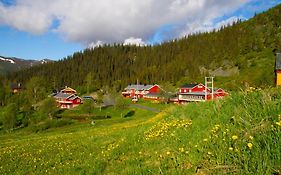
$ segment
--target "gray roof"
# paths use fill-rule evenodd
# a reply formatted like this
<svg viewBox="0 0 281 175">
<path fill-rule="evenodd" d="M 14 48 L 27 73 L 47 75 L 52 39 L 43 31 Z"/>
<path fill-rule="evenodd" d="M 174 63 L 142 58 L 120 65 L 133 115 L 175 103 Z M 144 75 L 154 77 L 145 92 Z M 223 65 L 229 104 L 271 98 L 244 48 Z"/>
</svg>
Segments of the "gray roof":
<svg viewBox="0 0 281 175">
<path fill-rule="evenodd" d="M 159 93 L 147 93 L 149 94 L 145 94 L 144 97 L 161 97 L 161 94 Z"/>
<path fill-rule="evenodd" d="M 73 94 L 57 93 L 54 97 L 55 98 L 59 98 L 66 99 L 70 97 L 71 96 L 73 96 Z"/>
<path fill-rule="evenodd" d="M 138 90 L 148 90 L 154 86 L 155 85 L 130 85 L 125 88 L 127 90 L 133 89 Z"/>
<path fill-rule="evenodd" d="M 178 93 L 181 95 L 205 95 L 205 92 L 186 92 L 184 93 Z M 213 95 L 214 94 L 218 94 L 219 93 L 214 91 Z M 207 92 L 208 95 L 212 93 L 211 92 Z"/>
<path fill-rule="evenodd" d="M 187 92 L 185 93 L 178 93 L 181 95 L 205 95 L 205 92 Z M 207 94 L 212 94 L 208 92 Z"/>
<path fill-rule="evenodd" d="M 19 83 L 12 83 L 11 85 L 11 89 L 20 89 L 21 88 L 21 84 Z"/>
<path fill-rule="evenodd" d="M 276 61 L 275 70 L 281 70 L 281 53 L 277 53 L 276 56 Z"/>
<path fill-rule="evenodd" d="M 182 88 L 192 88 L 198 85 L 199 84 L 186 84 L 181 87 Z"/>
<path fill-rule="evenodd" d="M 75 95 L 74 95 L 69 98 L 67 99 L 70 100 L 75 100 L 77 98 L 81 98 Z"/>
</svg>

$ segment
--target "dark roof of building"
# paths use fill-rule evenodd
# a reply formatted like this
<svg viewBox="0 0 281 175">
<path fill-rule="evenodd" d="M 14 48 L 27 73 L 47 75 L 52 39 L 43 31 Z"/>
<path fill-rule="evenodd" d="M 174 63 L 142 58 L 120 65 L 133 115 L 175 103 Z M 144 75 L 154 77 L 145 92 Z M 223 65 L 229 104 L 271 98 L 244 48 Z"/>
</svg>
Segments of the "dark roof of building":
<svg viewBox="0 0 281 175">
<path fill-rule="evenodd" d="M 68 100 L 75 100 L 77 98 L 81 98 L 79 97 L 74 95 L 70 97 L 69 96 Z"/>
<path fill-rule="evenodd" d="M 54 96 L 56 98 L 65 99 L 69 98 L 71 96 L 75 96 L 72 94 L 58 93 Z"/>
<path fill-rule="evenodd" d="M 136 85 L 132 84 L 134 85 L 130 85 L 125 88 L 125 89 L 130 90 L 128 89 L 142 90 L 148 90 L 154 86 L 155 85 Z"/>
<path fill-rule="evenodd" d="M 12 83 L 10 87 L 12 88 L 10 89 L 20 89 L 21 88 L 21 84 L 19 83 Z"/>
<path fill-rule="evenodd" d="M 182 88 L 192 88 L 198 85 L 199 84 L 186 84 L 181 87 Z"/>
<path fill-rule="evenodd" d="M 161 94 L 160 93 L 156 93 L 152 92 L 152 93 L 145 94 L 144 97 L 161 97 Z"/>
<path fill-rule="evenodd" d="M 275 70 L 281 70 L 281 53 L 277 53 L 276 56 L 276 61 Z"/>
</svg>

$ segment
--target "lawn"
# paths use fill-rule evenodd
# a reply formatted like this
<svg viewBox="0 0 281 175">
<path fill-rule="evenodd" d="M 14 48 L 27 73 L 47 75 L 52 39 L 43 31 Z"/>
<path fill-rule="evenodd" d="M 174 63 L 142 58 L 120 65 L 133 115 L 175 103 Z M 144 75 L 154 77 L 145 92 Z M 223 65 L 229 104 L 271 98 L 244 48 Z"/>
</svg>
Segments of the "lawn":
<svg viewBox="0 0 281 175">
<path fill-rule="evenodd" d="M 113 118 L 96 120 L 96 124 L 84 123 L 77 123 L 60 128 L 49 129 L 45 132 L 33 133 L 22 130 L 0 136 L 0 174 L 197 174 L 276 174 L 281 173 L 281 139 L 281 89 L 270 89 L 262 90 L 250 89 L 249 91 L 232 94 L 223 100 L 201 103 L 194 103 L 184 106 L 167 106 L 158 114 L 145 110 L 130 108 L 125 110 L 135 110 L 134 115 L 126 118 L 111 114 Z"/>
</svg>

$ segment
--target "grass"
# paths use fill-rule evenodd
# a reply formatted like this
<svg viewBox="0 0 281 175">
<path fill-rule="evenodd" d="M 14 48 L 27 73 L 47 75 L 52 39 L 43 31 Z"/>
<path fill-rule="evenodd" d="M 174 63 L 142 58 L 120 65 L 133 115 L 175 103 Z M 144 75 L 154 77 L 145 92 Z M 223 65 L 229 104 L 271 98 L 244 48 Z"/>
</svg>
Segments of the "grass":
<svg viewBox="0 0 281 175">
<path fill-rule="evenodd" d="M 263 90 L 249 89 L 249 91 L 233 94 L 224 100 L 202 103 L 192 103 L 185 106 L 174 106 L 163 108 L 161 113 L 157 114 L 149 111 L 134 108 L 135 114 L 131 117 L 125 119 L 113 114 L 111 119 L 97 120 L 94 127 L 87 123 L 78 123 L 60 128 L 56 128 L 35 134 L 22 130 L 11 133 L 0 135 L 0 174 L 197 174 L 281 174 L 281 139 L 281 89 L 269 89 Z"/>
</svg>

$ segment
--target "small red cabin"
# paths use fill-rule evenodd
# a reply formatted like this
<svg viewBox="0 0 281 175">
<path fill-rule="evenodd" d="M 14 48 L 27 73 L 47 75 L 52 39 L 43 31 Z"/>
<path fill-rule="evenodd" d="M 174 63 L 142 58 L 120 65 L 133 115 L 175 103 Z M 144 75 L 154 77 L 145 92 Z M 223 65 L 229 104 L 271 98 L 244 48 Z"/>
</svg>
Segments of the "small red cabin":
<svg viewBox="0 0 281 175">
<path fill-rule="evenodd" d="M 53 96 L 56 100 L 57 103 L 60 108 L 65 109 L 73 108 L 81 104 L 82 104 L 82 99 L 76 95 L 76 90 L 72 89 L 73 88 L 66 87 L 66 88 L 62 90 L 58 93 L 54 94 L 54 96 Z"/>
<path fill-rule="evenodd" d="M 22 87 L 20 83 L 12 83 L 11 86 L 11 90 L 13 94 L 14 92 L 14 94 L 19 92 L 20 90 L 21 92 Z"/>
<path fill-rule="evenodd" d="M 73 94 L 69 94 L 59 93 L 54 96 L 54 98 L 55 98 L 57 102 L 59 107 L 65 109 L 65 108 L 70 109 L 68 108 L 73 108 L 81 104 L 82 103 L 82 99 L 79 97 Z"/>
</svg>

